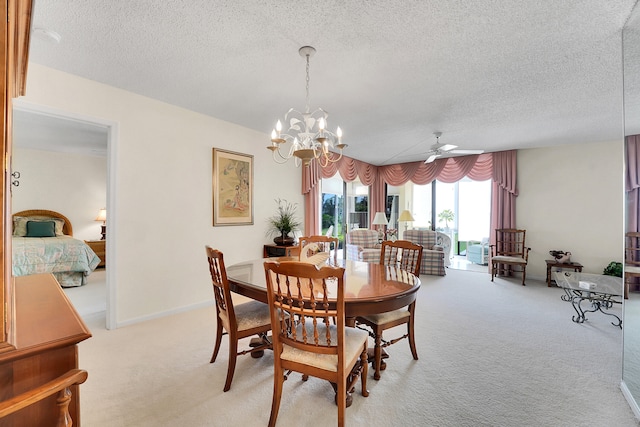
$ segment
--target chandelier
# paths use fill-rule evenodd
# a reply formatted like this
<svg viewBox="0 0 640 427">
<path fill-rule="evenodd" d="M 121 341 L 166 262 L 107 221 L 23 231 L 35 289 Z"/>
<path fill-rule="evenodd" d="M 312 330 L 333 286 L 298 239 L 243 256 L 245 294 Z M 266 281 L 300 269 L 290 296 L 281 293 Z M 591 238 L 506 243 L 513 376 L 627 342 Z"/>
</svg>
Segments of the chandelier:
<svg viewBox="0 0 640 427">
<path fill-rule="evenodd" d="M 316 49 L 310 46 L 304 46 L 299 49 L 299 55 L 306 58 L 306 102 L 304 114 L 292 108 L 286 113 L 284 120 L 288 125 L 288 129 L 283 132 L 282 124 L 279 119 L 271 135 L 271 144 L 266 148 L 272 151 L 274 160 L 278 163 L 284 163 L 294 156 L 297 167 L 301 162 L 307 167 L 315 157 L 323 167 L 330 163 L 337 162 L 342 156 L 342 151 L 347 145 L 342 143 L 342 132 L 339 126 L 334 133 L 326 129 L 328 113 L 320 108 L 310 113 L 309 92 L 309 69 L 310 57 L 315 54 Z M 339 149 L 339 155 L 334 159 L 330 149 Z"/>
</svg>

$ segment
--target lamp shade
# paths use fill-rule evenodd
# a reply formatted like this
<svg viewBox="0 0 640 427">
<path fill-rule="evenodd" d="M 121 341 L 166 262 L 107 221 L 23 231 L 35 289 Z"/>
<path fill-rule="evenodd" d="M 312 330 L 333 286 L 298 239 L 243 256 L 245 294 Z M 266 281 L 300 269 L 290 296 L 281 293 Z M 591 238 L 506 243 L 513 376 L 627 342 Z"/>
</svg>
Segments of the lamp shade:
<svg viewBox="0 0 640 427">
<path fill-rule="evenodd" d="M 377 212 L 375 215 L 374 219 L 372 224 L 377 225 L 387 225 L 388 223 L 386 216 L 384 212 Z"/>
<path fill-rule="evenodd" d="M 100 209 L 98 214 L 96 218 L 95 217 L 95 221 L 101 221 L 106 222 L 106 210 L 107 209 L 104 208 Z"/>
<path fill-rule="evenodd" d="M 403 210 L 400 215 L 398 221 L 414 221 L 414 219 L 410 211 L 408 210 Z"/>
</svg>

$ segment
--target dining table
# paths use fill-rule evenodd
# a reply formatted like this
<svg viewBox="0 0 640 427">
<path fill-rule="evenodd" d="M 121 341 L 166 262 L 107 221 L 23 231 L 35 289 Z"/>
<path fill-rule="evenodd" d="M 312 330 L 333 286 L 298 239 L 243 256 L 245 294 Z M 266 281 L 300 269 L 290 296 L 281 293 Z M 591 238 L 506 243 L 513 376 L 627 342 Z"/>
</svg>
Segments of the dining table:
<svg viewBox="0 0 640 427">
<path fill-rule="evenodd" d="M 356 323 L 356 317 L 387 312 L 405 307 L 414 302 L 421 284 L 420 278 L 412 273 L 397 267 L 359 261 L 339 259 L 337 261 L 327 260 L 326 265 L 343 267 L 345 271 L 344 285 L 345 317 L 345 325 L 354 327 Z M 298 261 L 300 257 L 272 257 L 242 262 L 226 267 L 227 278 L 231 291 L 261 302 L 268 303 L 264 262 Z M 373 349 L 369 349 L 369 363 L 375 359 Z M 351 393 L 347 393 L 347 407 L 351 406 L 352 400 Z M 386 369 L 386 364 L 383 360 L 381 369 Z M 383 359 L 389 358 L 387 354 L 383 351 Z"/>
<path fill-rule="evenodd" d="M 345 323 L 349 326 L 355 326 L 355 317 L 388 312 L 405 307 L 415 301 L 421 283 L 419 277 L 410 272 L 397 267 L 359 261 L 339 259 L 336 263 L 332 261 L 331 265 L 345 268 Z M 227 276 L 231 291 L 258 301 L 267 303 L 266 275 L 264 269 L 264 262 L 297 261 L 298 257 L 275 257 L 252 260 L 238 263 L 227 267 Z"/>
</svg>

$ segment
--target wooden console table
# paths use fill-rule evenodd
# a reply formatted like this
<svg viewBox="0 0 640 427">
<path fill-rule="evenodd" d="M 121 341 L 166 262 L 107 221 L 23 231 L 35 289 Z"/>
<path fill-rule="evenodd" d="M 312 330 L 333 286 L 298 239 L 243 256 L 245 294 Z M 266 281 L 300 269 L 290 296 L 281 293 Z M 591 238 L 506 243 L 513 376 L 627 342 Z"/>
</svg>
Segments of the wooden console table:
<svg viewBox="0 0 640 427">
<path fill-rule="evenodd" d="M 551 272 L 553 268 L 560 269 L 571 269 L 575 272 L 582 272 L 582 268 L 583 268 L 582 264 L 576 262 L 564 263 L 557 262 L 556 260 L 545 260 L 546 264 L 547 282 L 548 287 L 551 287 Z"/>
<path fill-rule="evenodd" d="M 294 245 L 284 246 L 273 244 L 265 244 L 263 250 L 263 257 L 266 258 L 270 257 L 295 256 L 299 256 L 299 249 L 298 245 Z"/>
</svg>

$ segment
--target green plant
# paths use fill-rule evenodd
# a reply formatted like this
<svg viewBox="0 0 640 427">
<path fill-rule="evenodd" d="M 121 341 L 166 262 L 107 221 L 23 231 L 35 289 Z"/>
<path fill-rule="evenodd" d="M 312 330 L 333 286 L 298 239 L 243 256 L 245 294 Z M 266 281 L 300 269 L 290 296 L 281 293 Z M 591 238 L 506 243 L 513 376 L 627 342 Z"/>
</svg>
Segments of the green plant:
<svg viewBox="0 0 640 427">
<path fill-rule="evenodd" d="M 454 214 L 452 210 L 450 209 L 446 209 L 444 210 L 438 214 L 438 218 L 439 222 L 444 222 L 445 224 L 445 228 L 449 228 L 448 222 L 451 221 L 451 223 L 454 219 Z"/>
<path fill-rule="evenodd" d="M 276 203 L 278 204 L 277 213 L 269 218 L 268 219 L 269 229 L 266 234 L 270 235 L 279 234 L 286 237 L 290 232 L 299 230 L 301 223 L 296 217 L 296 213 L 297 205 L 282 199 L 275 199 Z"/>
<path fill-rule="evenodd" d="M 605 267 L 603 271 L 603 275 L 607 275 L 619 277 L 622 277 L 623 273 L 623 266 L 621 262 L 612 262 L 606 267 Z"/>
</svg>

